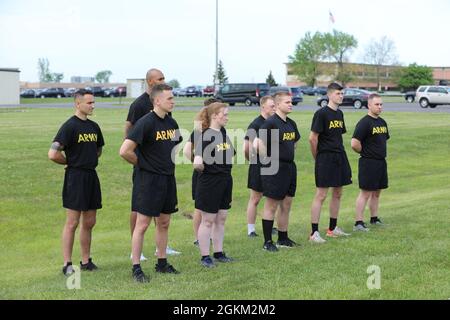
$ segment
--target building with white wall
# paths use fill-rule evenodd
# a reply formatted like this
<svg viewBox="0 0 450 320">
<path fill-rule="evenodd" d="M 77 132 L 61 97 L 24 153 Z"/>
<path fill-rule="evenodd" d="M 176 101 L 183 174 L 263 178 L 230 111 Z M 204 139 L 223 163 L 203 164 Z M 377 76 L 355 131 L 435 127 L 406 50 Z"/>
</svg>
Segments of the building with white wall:
<svg viewBox="0 0 450 320">
<path fill-rule="evenodd" d="M 127 79 L 127 97 L 132 98 L 136 98 L 146 91 L 147 87 L 147 83 L 145 79 L 141 78 L 143 79 Z"/>
<path fill-rule="evenodd" d="M 15 68 L 0 68 L 0 105 L 13 105 L 20 104 L 20 73 L 19 69 Z"/>
</svg>

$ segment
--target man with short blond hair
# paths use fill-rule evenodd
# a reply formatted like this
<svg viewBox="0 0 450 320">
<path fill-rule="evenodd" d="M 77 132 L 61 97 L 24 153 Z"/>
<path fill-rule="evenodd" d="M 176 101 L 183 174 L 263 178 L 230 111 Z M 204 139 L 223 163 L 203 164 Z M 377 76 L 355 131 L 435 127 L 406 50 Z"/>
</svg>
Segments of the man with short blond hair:
<svg viewBox="0 0 450 320">
<path fill-rule="evenodd" d="M 249 237 L 258 237 L 255 226 L 257 211 L 257 207 L 263 195 L 263 191 L 261 177 L 261 165 L 259 157 L 252 147 L 254 139 L 258 136 L 258 132 L 264 121 L 275 113 L 275 105 L 273 97 L 269 95 L 270 96 L 265 96 L 260 99 L 260 115 L 252 121 L 248 127 L 244 142 L 244 152 L 246 159 L 250 161 L 248 176 L 247 188 L 250 189 L 250 196 L 247 208 L 247 233 Z"/>
<path fill-rule="evenodd" d="M 358 176 L 360 192 L 356 201 L 356 216 L 355 220 L 354 231 L 369 231 L 364 222 L 364 209 L 368 201 L 371 216 L 370 225 L 383 225 L 378 216 L 379 200 L 382 189 L 388 188 L 388 178 L 386 158 L 387 152 L 387 141 L 390 137 L 386 121 L 380 117 L 383 104 L 381 96 L 377 94 L 371 94 L 368 98 L 368 114 L 360 120 L 356 126 L 351 143 L 351 146 L 354 151 L 360 154 L 358 169 Z"/>
<path fill-rule="evenodd" d="M 289 215 L 293 199 L 295 195 L 297 183 L 297 171 L 294 159 L 297 142 L 300 140 L 300 134 L 294 121 L 287 116 L 293 111 L 292 98 L 288 92 L 280 92 L 274 95 L 275 108 L 276 108 L 275 114 L 266 119 L 260 128 L 259 135 L 254 144 L 257 146 L 258 153 L 261 158 L 262 167 L 270 167 L 276 163 L 278 166 L 278 171 L 268 174 L 261 174 L 263 195 L 266 197 L 262 219 L 262 225 L 264 237 L 264 242 L 263 249 L 270 252 L 274 252 L 278 251 L 278 247 L 285 247 L 290 248 L 296 246 L 296 243 L 288 237 Z M 278 240 L 275 246 L 272 240 L 272 231 L 276 210 L 280 207 L 278 218 Z M 278 133 L 278 140 L 274 139 Z M 272 152 L 277 149 L 280 152 Z M 277 145 L 273 149 L 273 144 Z"/>
<path fill-rule="evenodd" d="M 159 84 L 152 89 L 151 96 L 154 107 L 153 111 L 142 117 L 128 134 L 120 149 L 120 156 L 130 163 L 137 167 L 135 181 L 136 202 L 134 203 L 137 214 L 137 219 L 132 238 L 132 260 L 133 264 L 132 275 L 137 282 L 148 282 L 148 278 L 143 272 L 140 265 L 140 256 L 144 239 L 144 235 L 153 217 L 156 222 L 156 241 L 158 261 L 155 267 L 156 272 L 165 273 L 179 273 L 167 262 L 166 253 L 166 248 L 168 240 L 168 230 L 172 213 L 178 211 L 176 183 L 175 176 L 175 165 L 172 159 L 172 153 L 174 149 L 182 140 L 177 122 L 167 114 L 174 109 L 174 99 L 171 86 Z"/>
<path fill-rule="evenodd" d="M 125 123 L 124 138 L 126 138 L 129 132 L 140 118 L 141 118 L 153 110 L 153 103 L 150 97 L 152 88 L 156 85 L 165 83 L 165 76 L 161 71 L 155 68 L 150 68 L 146 74 L 146 82 L 147 86 L 145 92 L 137 98 L 133 102 L 130 106 L 126 121 Z M 136 202 L 136 198 L 134 184 L 135 175 L 136 175 L 135 169 L 133 169 L 132 181 L 133 181 L 132 195 L 130 219 L 130 224 L 131 236 L 133 233 L 136 222 L 137 214 L 134 203 Z M 166 252 L 169 254 L 179 254 L 179 252 L 168 247 Z M 141 252 L 140 257 L 142 261 L 148 260 Z"/>
</svg>

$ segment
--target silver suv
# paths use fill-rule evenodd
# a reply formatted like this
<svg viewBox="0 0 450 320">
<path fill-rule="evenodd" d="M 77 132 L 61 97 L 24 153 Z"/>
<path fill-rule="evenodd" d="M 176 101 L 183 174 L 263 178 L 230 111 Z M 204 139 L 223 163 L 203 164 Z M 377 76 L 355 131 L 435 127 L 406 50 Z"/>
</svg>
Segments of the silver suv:
<svg viewBox="0 0 450 320">
<path fill-rule="evenodd" d="M 426 107 L 434 108 L 438 105 L 446 105 L 446 104 L 450 105 L 450 93 L 446 86 L 420 86 L 417 90 L 416 95 L 416 99 L 419 103 L 422 108 L 428 108 Z"/>
</svg>

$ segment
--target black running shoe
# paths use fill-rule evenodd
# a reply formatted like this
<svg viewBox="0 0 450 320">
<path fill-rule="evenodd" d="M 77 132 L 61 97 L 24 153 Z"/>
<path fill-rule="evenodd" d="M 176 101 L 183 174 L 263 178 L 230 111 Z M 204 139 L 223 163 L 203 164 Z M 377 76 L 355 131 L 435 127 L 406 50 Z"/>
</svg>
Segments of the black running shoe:
<svg viewBox="0 0 450 320">
<path fill-rule="evenodd" d="M 210 256 L 208 256 L 206 257 L 201 259 L 201 263 L 204 267 L 208 268 L 212 268 L 216 267 L 216 266 Z"/>
<path fill-rule="evenodd" d="M 297 246 L 296 242 L 288 238 L 284 240 L 278 240 L 276 245 L 279 247 L 286 247 L 291 248 Z"/>
<path fill-rule="evenodd" d="M 385 224 L 377 217 L 375 221 L 370 221 L 370 224 L 373 225 L 383 226 Z"/>
<path fill-rule="evenodd" d="M 69 276 L 75 273 L 75 270 L 74 270 L 71 262 L 70 262 L 65 266 L 63 266 L 62 271 L 65 276 Z"/>
<path fill-rule="evenodd" d="M 155 264 L 155 271 L 161 273 L 168 273 L 179 274 L 180 272 L 176 270 L 173 266 L 167 263 L 162 267 L 157 264 Z"/>
<path fill-rule="evenodd" d="M 258 237 L 258 233 L 257 235 L 256 232 L 252 231 L 254 232 L 249 233 L 248 236 L 250 238 Z"/>
<path fill-rule="evenodd" d="M 141 268 L 138 268 L 132 271 L 132 275 L 135 281 L 141 283 L 148 283 L 150 279 L 145 275 Z"/>
<path fill-rule="evenodd" d="M 93 263 L 91 258 L 89 258 L 88 263 L 84 264 L 80 261 L 80 269 L 86 271 L 93 271 L 98 269 L 98 267 Z"/>
<path fill-rule="evenodd" d="M 263 249 L 270 252 L 277 252 L 278 250 L 278 248 L 274 245 L 273 241 L 269 240 L 271 241 L 268 241 L 264 244 Z"/>
<path fill-rule="evenodd" d="M 230 257 L 226 256 L 225 252 L 224 254 L 223 252 L 222 256 L 218 257 L 214 257 L 215 260 L 219 262 L 225 263 L 234 261 L 234 259 Z"/>
</svg>

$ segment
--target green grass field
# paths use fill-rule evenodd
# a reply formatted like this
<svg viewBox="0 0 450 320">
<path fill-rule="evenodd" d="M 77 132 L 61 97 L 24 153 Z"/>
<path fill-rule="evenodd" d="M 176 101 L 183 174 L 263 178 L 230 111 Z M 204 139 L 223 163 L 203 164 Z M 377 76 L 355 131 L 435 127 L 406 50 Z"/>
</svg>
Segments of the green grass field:
<svg viewBox="0 0 450 320">
<path fill-rule="evenodd" d="M 97 109 L 92 119 L 100 124 L 107 142 L 98 168 L 103 194 L 103 208 L 99 213 L 93 236 L 92 255 L 100 270 L 93 273 L 82 273 L 81 290 L 68 290 L 62 273 L 61 234 L 65 218 L 60 197 L 64 170 L 47 159 L 48 148 L 60 125 L 74 112 L 70 109 L 0 109 L 0 248 L 0 299 L 384 299 L 450 299 L 449 219 L 450 215 L 450 113 L 387 113 L 383 115 L 389 124 L 391 136 L 388 146 L 390 188 L 381 195 L 380 216 L 387 225 L 363 234 L 354 233 L 347 239 L 332 239 L 320 247 L 306 242 L 310 229 L 310 207 L 314 191 L 313 163 L 307 140 L 313 112 L 299 112 L 292 114 L 302 136 L 296 154 L 298 173 L 298 187 L 291 214 L 289 236 L 301 246 L 271 254 L 262 250 L 261 219 L 257 221 L 258 239 L 248 239 L 246 235 L 246 207 L 249 193 L 246 187 L 247 165 L 235 165 L 233 169 L 234 184 L 233 203 L 226 226 L 224 250 L 237 261 L 208 271 L 200 266 L 198 249 L 193 246 L 192 221 L 183 216 L 194 209 L 190 191 L 192 166 L 179 165 L 176 171 L 180 212 L 173 216 L 170 232 L 170 245 L 183 253 L 168 260 L 182 273 L 178 275 L 162 275 L 154 273 L 154 226 L 148 229 L 143 252 L 151 259 L 141 265 L 152 280 L 144 285 L 134 283 L 131 277 L 129 215 L 132 168 L 118 156 L 127 109 Z M 357 193 L 357 155 L 350 150 L 350 140 L 355 124 L 366 111 L 345 113 L 348 132 L 344 139 L 353 171 L 354 184 L 345 188 L 341 205 L 339 224 L 346 232 L 351 230 L 354 218 L 354 206 Z M 245 128 L 257 114 L 230 110 L 229 128 Z M 369 290 L 366 285 L 370 265 L 381 267 L 381 290 Z M 175 109 L 174 115 L 181 127 L 191 130 L 194 113 Z M 322 213 L 320 228 L 322 233 L 328 224 L 327 202 Z M 74 264 L 80 260 L 79 245 L 77 236 L 73 256 Z"/>
</svg>

